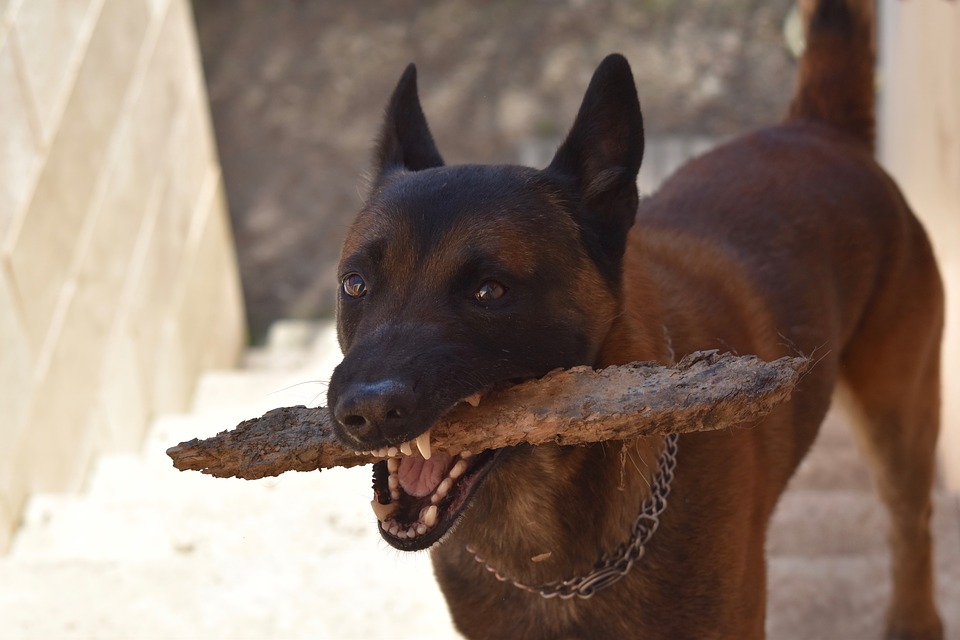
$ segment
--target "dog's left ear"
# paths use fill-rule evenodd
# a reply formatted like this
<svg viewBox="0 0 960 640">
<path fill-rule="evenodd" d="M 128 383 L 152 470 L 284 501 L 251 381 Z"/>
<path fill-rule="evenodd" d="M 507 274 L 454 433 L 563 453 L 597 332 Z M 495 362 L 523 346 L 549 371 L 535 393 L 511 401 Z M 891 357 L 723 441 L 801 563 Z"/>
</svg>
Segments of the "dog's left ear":
<svg viewBox="0 0 960 640">
<path fill-rule="evenodd" d="M 550 164 L 547 171 L 575 181 L 581 200 L 578 221 L 598 247 L 587 247 L 600 253 L 595 258 L 608 277 L 619 282 L 621 265 L 627 234 L 634 221 L 638 202 L 636 180 L 643 156 L 644 142 L 642 118 L 638 96 L 629 64 L 622 55 L 612 54 L 604 59 L 595 71 L 571 130 Z"/>
<path fill-rule="evenodd" d="M 444 162 L 437 149 L 431 134 L 418 97 L 416 67 L 412 63 L 407 66 L 396 87 L 388 105 L 376 147 L 374 162 L 374 179 L 376 184 L 380 183 L 386 175 L 397 170 L 417 171 L 429 168 L 443 166 Z"/>
</svg>

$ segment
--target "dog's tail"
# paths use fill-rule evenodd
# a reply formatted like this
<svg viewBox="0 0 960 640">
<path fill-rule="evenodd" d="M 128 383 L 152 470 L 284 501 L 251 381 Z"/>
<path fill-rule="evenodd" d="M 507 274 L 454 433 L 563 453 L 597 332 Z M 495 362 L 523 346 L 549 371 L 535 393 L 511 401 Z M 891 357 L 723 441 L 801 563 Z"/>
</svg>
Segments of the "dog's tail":
<svg viewBox="0 0 960 640">
<path fill-rule="evenodd" d="M 805 50 L 800 60 L 797 86 L 789 111 L 788 120 L 802 120 L 823 122 L 850 134 L 872 149 L 874 144 L 875 117 L 874 112 L 875 95 L 874 74 L 874 17 L 873 0 L 813 0 L 813 6 L 808 13 Z M 801 8 L 812 3 L 801 3 Z"/>
</svg>

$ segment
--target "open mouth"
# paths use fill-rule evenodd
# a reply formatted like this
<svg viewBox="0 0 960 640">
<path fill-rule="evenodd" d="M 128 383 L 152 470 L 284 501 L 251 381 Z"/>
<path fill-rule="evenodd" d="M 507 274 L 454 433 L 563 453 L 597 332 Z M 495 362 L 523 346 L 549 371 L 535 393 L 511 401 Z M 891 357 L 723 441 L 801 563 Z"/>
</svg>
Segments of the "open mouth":
<svg viewBox="0 0 960 640">
<path fill-rule="evenodd" d="M 436 453 L 428 461 L 416 454 L 408 457 L 390 459 L 375 464 L 373 476 L 374 498 L 371 503 L 378 520 L 381 534 L 386 541 L 398 549 L 409 551 L 426 549 L 441 539 L 456 523 L 467 507 L 482 479 L 489 471 L 501 450 L 473 454 L 463 451 L 458 456 Z"/>
<path fill-rule="evenodd" d="M 463 451 L 456 455 L 431 451 L 429 430 L 415 439 L 395 447 L 383 448 L 369 453 L 387 459 L 373 464 L 373 484 L 374 496 L 371 505 L 377 517 L 380 534 L 392 546 L 403 551 L 414 551 L 426 549 L 442 539 L 458 521 L 465 511 L 481 482 L 504 450 L 491 450 L 478 453 Z"/>
</svg>

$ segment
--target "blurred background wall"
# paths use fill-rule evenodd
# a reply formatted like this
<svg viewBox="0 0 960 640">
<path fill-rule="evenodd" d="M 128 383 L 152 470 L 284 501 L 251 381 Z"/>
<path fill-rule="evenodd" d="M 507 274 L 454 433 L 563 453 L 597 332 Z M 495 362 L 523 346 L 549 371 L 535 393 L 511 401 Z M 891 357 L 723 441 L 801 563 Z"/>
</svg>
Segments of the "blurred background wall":
<svg viewBox="0 0 960 640">
<path fill-rule="evenodd" d="M 944 455 L 944 472 L 952 489 L 960 493 L 960 2 L 941 0 L 922 0 L 915 2 L 880 0 L 880 80 L 879 159 L 897 181 L 914 210 L 924 223 L 932 240 L 945 281 L 947 298 L 947 323 L 942 359 L 944 372 L 941 449 Z"/>
<path fill-rule="evenodd" d="M 337 282 L 335 270 L 341 240 L 365 193 L 364 174 L 386 101 L 406 64 L 417 63 L 421 99 L 439 148 L 449 163 L 540 161 L 568 130 L 594 68 L 605 55 L 618 50 L 630 60 L 637 81 L 648 137 L 722 138 L 781 119 L 794 82 L 794 61 L 784 45 L 782 28 L 791 0 L 652 0 L 640 2 L 601 0 L 384 1 L 326 0 L 319 2 L 236 0 L 195 0 L 199 36 L 230 208 L 240 250 L 240 264 L 252 335 L 258 342 L 273 319 L 313 317 L 332 313 Z"/>
<path fill-rule="evenodd" d="M 203 368 L 233 366 L 246 342 L 243 306 L 220 169 L 213 139 L 190 6 L 186 0 L 0 0 L 0 301 L 0 551 L 29 493 L 79 488 L 94 453 L 138 447 L 151 416 L 185 409 Z"/>
</svg>

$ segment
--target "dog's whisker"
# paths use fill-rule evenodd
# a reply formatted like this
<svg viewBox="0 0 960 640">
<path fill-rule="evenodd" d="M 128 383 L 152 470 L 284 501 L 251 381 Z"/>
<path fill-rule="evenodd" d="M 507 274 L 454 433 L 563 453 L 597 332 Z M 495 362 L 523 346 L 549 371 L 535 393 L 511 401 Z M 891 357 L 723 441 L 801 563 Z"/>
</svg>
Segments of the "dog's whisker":
<svg viewBox="0 0 960 640">
<path fill-rule="evenodd" d="M 317 384 L 329 386 L 329 382 L 321 380 L 310 380 L 296 383 L 283 388 L 277 389 L 269 393 L 269 395 L 276 395 L 274 394 L 285 392 L 300 386 Z"/>
</svg>

